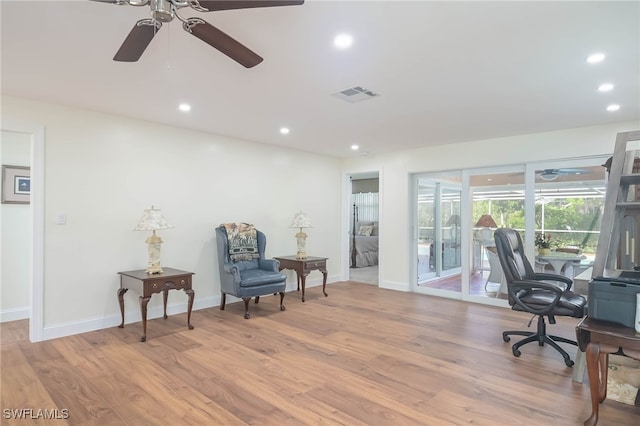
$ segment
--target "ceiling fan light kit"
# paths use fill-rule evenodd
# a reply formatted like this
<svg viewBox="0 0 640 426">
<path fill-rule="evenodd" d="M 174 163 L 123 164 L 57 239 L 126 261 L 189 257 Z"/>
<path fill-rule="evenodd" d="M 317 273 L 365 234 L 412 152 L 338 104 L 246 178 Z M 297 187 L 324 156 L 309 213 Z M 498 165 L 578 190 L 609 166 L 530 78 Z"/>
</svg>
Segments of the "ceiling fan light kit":
<svg viewBox="0 0 640 426">
<path fill-rule="evenodd" d="M 166 23 L 171 21 L 174 17 L 174 8 L 169 0 L 151 0 L 150 5 L 151 15 L 154 20 Z"/>
<path fill-rule="evenodd" d="M 135 62 L 140 58 L 163 23 L 171 22 L 175 18 L 181 21 L 183 29 L 226 55 L 247 68 L 250 68 L 262 62 L 263 58 L 222 31 L 200 18 L 185 18 L 178 14 L 178 10 L 187 7 L 199 12 L 206 12 L 263 7 L 301 5 L 305 0 L 160 0 L 92 0 L 92 1 L 119 5 L 142 6 L 149 5 L 151 18 L 140 20 L 136 23 L 114 57 L 114 61 L 129 62 Z"/>
</svg>

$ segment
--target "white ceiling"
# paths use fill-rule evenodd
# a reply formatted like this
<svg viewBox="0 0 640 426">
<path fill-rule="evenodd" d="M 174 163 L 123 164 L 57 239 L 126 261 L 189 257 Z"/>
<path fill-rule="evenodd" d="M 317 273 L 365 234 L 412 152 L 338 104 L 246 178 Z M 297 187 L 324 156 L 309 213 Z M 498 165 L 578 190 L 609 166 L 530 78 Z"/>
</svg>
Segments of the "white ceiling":
<svg viewBox="0 0 640 426">
<path fill-rule="evenodd" d="M 149 7 L 120 6 L 90 1 L 0 1 L 2 18 L 2 93 L 115 114 L 339 157 L 359 156 L 349 148 L 354 143 L 361 145 L 361 152 L 376 154 L 397 150 L 640 119 L 640 2 L 632 1 L 483 2 L 387 1 L 306 1 L 305 5 L 202 13 L 187 11 L 184 16 L 199 16 L 235 38 L 264 58 L 262 63 L 248 70 L 183 30 L 178 20 L 164 25 L 138 63 L 118 63 L 111 59 L 137 20 L 149 17 Z M 360 103 L 343 102 L 331 94 L 358 84 L 382 95 Z M 345 52 L 332 47 L 333 37 L 340 32 L 350 32 L 355 39 L 353 47 Z M 586 65 L 585 56 L 597 51 L 608 55 L 600 65 Z M 599 83 L 614 82 L 615 90 L 605 94 L 597 92 Z M 187 115 L 176 110 L 179 102 L 190 102 L 193 110 Z M 610 102 L 622 105 L 617 113 L 604 110 Z M 292 128 L 289 136 L 278 133 L 281 125 Z"/>
</svg>

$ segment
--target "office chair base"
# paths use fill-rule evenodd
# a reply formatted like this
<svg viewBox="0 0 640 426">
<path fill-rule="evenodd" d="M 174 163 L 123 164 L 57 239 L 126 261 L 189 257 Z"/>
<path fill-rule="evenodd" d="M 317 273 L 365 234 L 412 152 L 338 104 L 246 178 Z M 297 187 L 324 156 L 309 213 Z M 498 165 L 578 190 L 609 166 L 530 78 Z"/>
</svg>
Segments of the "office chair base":
<svg viewBox="0 0 640 426">
<path fill-rule="evenodd" d="M 537 327 L 537 332 L 519 331 L 507 331 L 503 332 L 503 341 L 508 342 L 511 340 L 509 335 L 515 335 L 526 336 L 525 338 L 512 345 L 512 352 L 515 357 L 519 357 L 521 354 L 519 348 L 527 343 L 538 342 L 539 346 L 544 346 L 545 342 L 561 354 L 567 367 L 572 367 L 574 364 L 567 352 L 559 346 L 556 342 L 568 343 L 577 346 L 577 342 L 558 336 L 546 334 L 546 324 L 543 317 L 539 317 Z"/>
</svg>

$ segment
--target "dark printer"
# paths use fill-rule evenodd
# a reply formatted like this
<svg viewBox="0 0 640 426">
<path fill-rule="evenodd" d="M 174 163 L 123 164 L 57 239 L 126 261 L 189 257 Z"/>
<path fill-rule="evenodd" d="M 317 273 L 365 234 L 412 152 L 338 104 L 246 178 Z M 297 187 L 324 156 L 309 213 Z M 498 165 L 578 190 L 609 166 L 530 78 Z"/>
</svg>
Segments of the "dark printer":
<svg viewBox="0 0 640 426">
<path fill-rule="evenodd" d="M 620 271 L 617 276 L 607 277 L 597 277 L 592 279 L 589 284 L 588 311 L 588 316 L 595 319 L 609 321 L 621 324 L 627 327 L 634 328 L 636 311 L 637 299 L 636 294 L 640 292 L 640 271 Z"/>
</svg>

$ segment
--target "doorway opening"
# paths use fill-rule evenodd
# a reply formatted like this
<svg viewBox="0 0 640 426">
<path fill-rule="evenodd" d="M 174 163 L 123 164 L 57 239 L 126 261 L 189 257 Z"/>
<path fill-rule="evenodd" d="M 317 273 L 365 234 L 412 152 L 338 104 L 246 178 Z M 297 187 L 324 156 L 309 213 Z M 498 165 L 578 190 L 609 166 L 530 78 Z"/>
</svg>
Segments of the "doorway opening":
<svg viewBox="0 0 640 426">
<path fill-rule="evenodd" d="M 4 241 L 3 245 L 12 246 L 20 238 L 20 244 L 27 244 L 27 264 L 31 271 L 25 271 L 23 266 L 18 265 L 19 270 L 14 270 L 14 276 L 24 277 L 20 281 L 25 288 L 19 289 L 13 287 L 9 290 L 15 292 L 10 299 L 2 297 L 3 303 L 1 309 L 3 321 L 13 321 L 21 318 L 29 320 L 29 338 L 31 342 L 38 342 L 44 340 L 44 305 L 43 301 L 44 293 L 44 192 L 43 188 L 44 176 L 44 127 L 33 123 L 17 122 L 10 119 L 3 121 L 1 130 L 3 136 L 3 161 L 16 161 L 4 155 L 7 154 L 18 161 L 22 161 L 30 166 L 30 198 L 28 208 L 26 238 L 31 242 L 25 243 L 25 235 L 9 235 L 15 241 Z M 14 261 L 3 255 L 2 264 L 3 275 L 6 271 L 4 267 Z M 2 227 L 9 225 L 5 222 L 11 215 L 4 215 L 0 212 Z M 18 154 L 23 149 L 15 150 L 16 145 L 21 145 L 27 150 L 29 154 Z M 20 211 L 12 211 L 22 216 Z M 3 232 L 3 239 L 8 236 Z M 6 282 L 14 281 L 13 277 Z M 14 148 L 7 148 L 12 144 Z"/>
<path fill-rule="evenodd" d="M 379 172 L 372 172 L 350 175 L 351 185 L 349 209 L 349 246 L 347 263 L 349 267 L 349 280 L 378 286 L 379 274 L 379 231 L 380 227 L 379 214 Z"/>
</svg>

